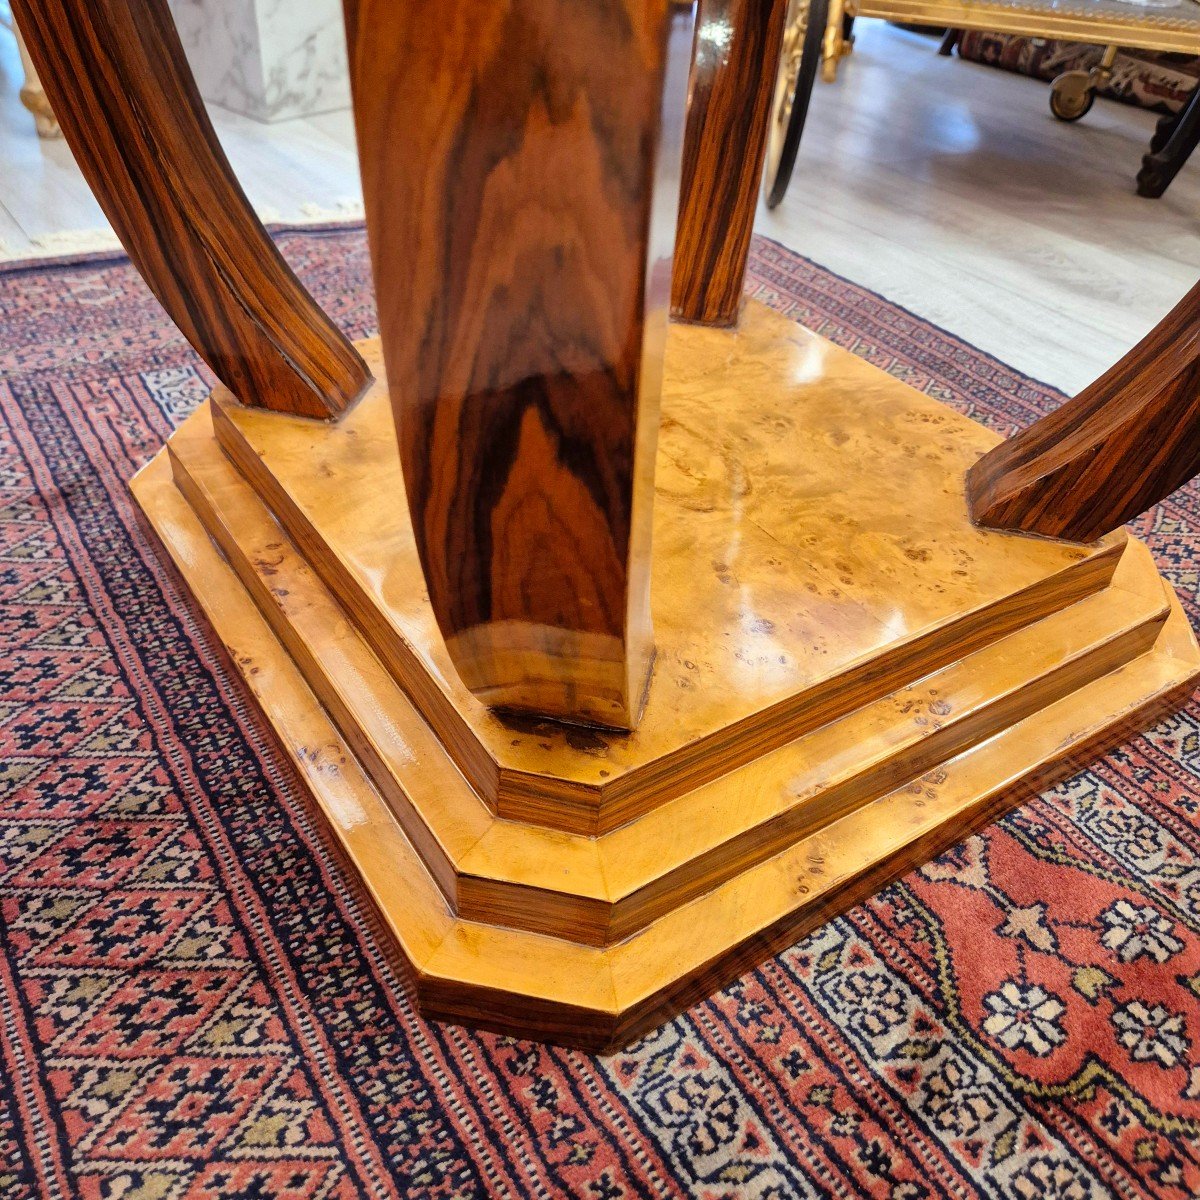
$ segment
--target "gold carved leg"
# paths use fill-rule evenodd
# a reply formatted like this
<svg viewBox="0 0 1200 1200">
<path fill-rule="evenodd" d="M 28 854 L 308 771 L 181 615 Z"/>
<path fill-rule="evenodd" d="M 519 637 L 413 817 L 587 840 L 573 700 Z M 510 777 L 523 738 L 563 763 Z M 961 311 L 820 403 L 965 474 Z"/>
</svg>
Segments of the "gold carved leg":
<svg viewBox="0 0 1200 1200">
<path fill-rule="evenodd" d="M 24 82 L 20 92 L 20 98 L 25 108 L 33 115 L 37 132 L 40 138 L 55 139 L 62 137 L 62 132 L 35 68 L 29 55 L 20 31 L 14 28 L 15 35 L 24 73 Z"/>
<path fill-rule="evenodd" d="M 835 81 L 840 60 L 852 53 L 854 39 L 847 31 L 853 14 L 845 0 L 830 0 L 822 56 L 822 80 L 828 84 Z"/>
</svg>

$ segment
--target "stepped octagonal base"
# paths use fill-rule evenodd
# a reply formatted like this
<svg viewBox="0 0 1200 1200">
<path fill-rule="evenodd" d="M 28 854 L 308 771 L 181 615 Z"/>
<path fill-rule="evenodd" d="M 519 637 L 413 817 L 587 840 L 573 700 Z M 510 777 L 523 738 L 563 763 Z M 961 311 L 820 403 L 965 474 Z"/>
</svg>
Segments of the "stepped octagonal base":
<svg viewBox="0 0 1200 1200">
<path fill-rule="evenodd" d="M 379 384 L 337 426 L 245 410 L 219 388 L 133 483 L 135 494 L 366 884 L 411 967 L 427 1014 L 597 1049 L 615 1046 L 696 999 L 1182 701 L 1200 672 L 1196 640 L 1144 547 L 1121 532 L 1086 546 L 979 530 L 968 523 L 962 475 L 997 440 L 992 433 L 753 302 L 737 331 L 673 326 L 668 347 L 656 495 L 652 603 L 658 652 L 641 727 L 631 736 L 506 716 L 484 709 L 454 677 L 428 606 L 407 520 L 388 399 Z"/>
</svg>

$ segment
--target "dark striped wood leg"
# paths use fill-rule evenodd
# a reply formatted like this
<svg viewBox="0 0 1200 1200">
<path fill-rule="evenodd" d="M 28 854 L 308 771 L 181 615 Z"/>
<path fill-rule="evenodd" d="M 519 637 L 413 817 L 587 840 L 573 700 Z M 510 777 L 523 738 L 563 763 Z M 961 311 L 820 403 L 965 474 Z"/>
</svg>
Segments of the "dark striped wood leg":
<svg viewBox="0 0 1200 1200">
<path fill-rule="evenodd" d="M 1200 285 L 1196 286 L 1131 352 L 1077 396 L 983 456 L 968 472 L 967 489 L 974 520 L 980 525 L 1090 542 L 1148 509 L 1200 472 Z"/>
<path fill-rule="evenodd" d="M 13 0 L 14 14 L 75 159 L 138 270 L 197 352 L 243 404 L 313 417 L 334 417 L 363 392 L 370 377 L 360 356 L 299 283 L 258 220 L 232 172 L 204 110 L 165 0 Z"/>
<path fill-rule="evenodd" d="M 671 313 L 678 319 L 720 326 L 732 324 L 737 320 L 764 162 L 768 129 L 787 7 L 787 0 L 701 0 L 692 73 Z"/>
<path fill-rule="evenodd" d="M 681 139 L 694 8 L 674 0 L 515 0 L 511 3 L 447 6 L 443 0 L 346 0 L 352 82 L 382 339 L 412 520 L 432 604 L 456 668 L 469 687 L 488 704 L 622 728 L 637 723 L 651 657 L 648 597 L 649 522 Z"/>
</svg>

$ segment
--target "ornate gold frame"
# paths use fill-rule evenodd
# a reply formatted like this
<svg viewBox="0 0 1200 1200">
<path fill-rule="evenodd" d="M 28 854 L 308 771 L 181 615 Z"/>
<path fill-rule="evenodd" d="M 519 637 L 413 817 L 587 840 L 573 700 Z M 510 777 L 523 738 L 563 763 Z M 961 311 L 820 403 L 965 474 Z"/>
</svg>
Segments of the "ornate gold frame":
<svg viewBox="0 0 1200 1200">
<path fill-rule="evenodd" d="M 843 16 L 880 18 L 901 23 L 1018 34 L 1025 36 L 1076 41 L 1135 49 L 1200 54 L 1200 7 L 1188 1 L 1171 8 L 1145 8 L 1115 0 L 1057 0 L 1012 2 L 1004 0 L 832 0 L 824 45 L 823 79 L 832 81 L 840 58 L 849 52 L 849 42 L 843 36 Z"/>
</svg>

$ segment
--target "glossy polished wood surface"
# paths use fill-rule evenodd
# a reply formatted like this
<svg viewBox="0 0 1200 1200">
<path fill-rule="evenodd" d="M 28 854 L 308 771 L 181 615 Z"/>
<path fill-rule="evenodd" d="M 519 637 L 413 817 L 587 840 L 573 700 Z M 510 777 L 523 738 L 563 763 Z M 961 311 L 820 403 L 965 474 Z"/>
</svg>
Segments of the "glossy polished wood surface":
<svg viewBox="0 0 1200 1200">
<path fill-rule="evenodd" d="M 1095 539 L 1147 510 L 1200 472 L 1200 288 L 1198 284 L 1140 343 L 1084 391 L 985 455 L 968 473 L 968 493 L 973 517 L 980 525 L 1084 541 Z"/>
<path fill-rule="evenodd" d="M 1069 771 L 1189 692 L 1200 656 L 1189 628 L 1142 546 L 1126 541 L 1108 588 L 848 718 L 840 734 L 824 727 L 773 768 L 768 756 L 661 811 L 597 839 L 557 833 L 494 818 L 469 793 L 436 739 L 411 707 L 388 699 L 386 676 L 256 499 L 243 508 L 246 488 L 214 445 L 205 410 L 190 419 L 173 444 L 245 538 L 255 509 L 264 511 L 264 538 L 258 563 L 222 558 L 162 456 L 135 480 L 134 491 L 294 761 L 410 963 L 423 1012 L 527 1036 L 612 1050 Z M 851 800 L 835 780 L 886 762 L 871 791 Z M 746 808 L 760 843 L 720 833 L 721 821 Z M 604 942 L 592 918 L 598 904 L 611 903 L 615 922 Z M 810 793 L 795 775 L 807 773 L 818 790 Z M 876 428 L 886 446 L 893 433 L 886 422 Z"/>
<path fill-rule="evenodd" d="M 672 288 L 672 314 L 681 320 L 729 326 L 737 320 L 763 168 L 769 122 L 788 0 L 700 0 L 685 142 L 679 222 Z"/>
<path fill-rule="evenodd" d="M 405 511 L 378 501 L 398 490 L 400 469 L 385 388 L 380 382 L 338 425 L 329 427 L 247 411 L 215 394 L 212 414 L 222 447 L 270 508 L 455 757 L 465 775 L 499 815 L 581 833 L 603 832 L 1038 619 L 1106 587 L 1124 545 L 1124 534 L 1087 548 L 983 532 L 970 523 L 962 495 L 962 474 L 998 438 L 989 432 L 753 301 L 735 332 L 681 324 L 670 329 L 654 511 L 653 610 L 658 652 L 642 722 L 631 735 L 583 730 L 492 714 L 461 685 L 437 633 Z"/>
<path fill-rule="evenodd" d="M 449 7 L 440 0 L 346 0 L 351 73 L 382 341 L 397 421 L 408 501 L 430 599 L 455 667 L 469 689 L 489 704 L 619 728 L 637 723 L 652 653 L 647 572 L 652 474 L 693 9 L 681 0 L 523 0 Z M 399 494 L 383 493 L 375 507 L 401 504 Z"/>
<path fill-rule="evenodd" d="M 747 763 L 594 839 L 496 817 L 460 774 L 419 713 L 290 542 L 282 539 L 269 511 L 224 455 L 202 413 L 170 441 L 173 478 L 387 802 L 459 916 L 598 945 L 611 945 L 833 821 L 961 753 L 1152 648 L 1168 615 L 1168 601 L 1142 546 L 1126 541 L 1111 586 Z"/>
<path fill-rule="evenodd" d="M 75 159 L 139 272 L 200 356 L 243 403 L 321 419 L 336 415 L 361 393 L 368 381 L 365 365 L 346 339 L 309 296 L 275 248 L 243 194 L 218 143 L 191 74 L 165 0 L 86 0 L 14 0 L 13 8 Z"/>
</svg>

